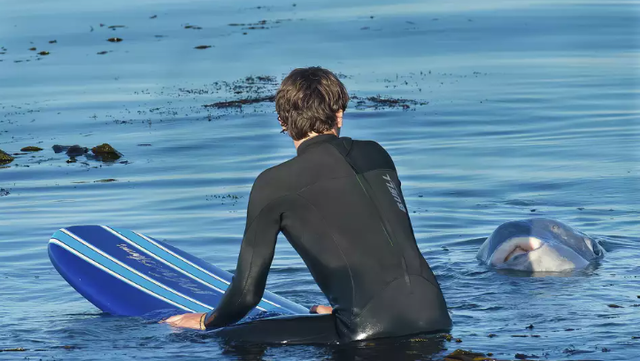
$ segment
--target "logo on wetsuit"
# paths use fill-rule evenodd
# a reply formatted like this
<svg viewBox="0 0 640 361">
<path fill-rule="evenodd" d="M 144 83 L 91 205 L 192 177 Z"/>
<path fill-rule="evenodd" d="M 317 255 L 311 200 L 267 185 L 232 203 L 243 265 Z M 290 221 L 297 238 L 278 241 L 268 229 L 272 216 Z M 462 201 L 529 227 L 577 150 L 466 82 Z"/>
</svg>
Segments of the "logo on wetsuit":
<svg viewBox="0 0 640 361">
<path fill-rule="evenodd" d="M 397 204 L 400 210 L 406 213 L 406 210 L 402 202 L 401 198 L 397 189 L 395 185 L 392 181 L 388 174 L 387 173 L 386 175 L 381 177 L 387 181 L 386 185 Z"/>
</svg>

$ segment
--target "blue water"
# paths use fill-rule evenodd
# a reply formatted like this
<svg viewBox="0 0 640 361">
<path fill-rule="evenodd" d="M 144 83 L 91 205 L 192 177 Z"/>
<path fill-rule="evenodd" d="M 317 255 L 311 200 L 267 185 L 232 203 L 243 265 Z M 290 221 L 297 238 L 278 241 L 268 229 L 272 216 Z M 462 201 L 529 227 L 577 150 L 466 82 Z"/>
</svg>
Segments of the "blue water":
<svg viewBox="0 0 640 361">
<path fill-rule="evenodd" d="M 640 355 L 640 318 L 640 4 L 636 1 L 581 0 L 533 1 L 316 1 L 294 2 L 126 1 L 34 1 L 0 3 L 0 149 L 13 154 L 32 144 L 45 150 L 20 156 L 0 170 L 0 349 L 26 349 L 0 353 L 0 359 L 252 359 L 441 359 L 456 347 L 492 354 L 501 359 L 515 359 L 516 352 L 545 359 L 640 360 Z M 420 248 L 439 279 L 455 325 L 451 333 L 463 343 L 436 340 L 382 341 L 339 347 L 301 346 L 267 347 L 229 345 L 195 331 L 178 330 L 139 319 L 106 316 L 75 292 L 54 270 L 45 251 L 49 236 L 59 228 L 77 224 L 104 224 L 136 230 L 166 241 L 232 272 L 235 266 L 251 183 L 262 170 L 296 155 L 290 139 L 280 133 L 272 102 L 235 109 L 203 108 L 203 104 L 272 94 L 281 78 L 295 67 L 321 65 L 339 73 L 351 93 L 362 98 L 376 95 L 413 100 L 406 109 L 353 101 L 345 115 L 344 135 L 359 139 L 374 139 L 387 148 L 396 162 Z M 608 252 L 603 261 L 585 271 L 553 276 L 500 273 L 479 264 L 474 255 L 486 236 L 504 221 L 540 216 L 558 219 L 600 240 Z M 283 238 L 279 241 L 267 288 L 305 306 L 326 302 L 301 260 Z M 108 142 L 125 155 L 119 162 L 105 163 L 80 157 L 73 163 L 50 149 L 55 144 L 93 146 Z M 246 81 L 249 76 L 270 76 L 274 79 Z"/>
</svg>

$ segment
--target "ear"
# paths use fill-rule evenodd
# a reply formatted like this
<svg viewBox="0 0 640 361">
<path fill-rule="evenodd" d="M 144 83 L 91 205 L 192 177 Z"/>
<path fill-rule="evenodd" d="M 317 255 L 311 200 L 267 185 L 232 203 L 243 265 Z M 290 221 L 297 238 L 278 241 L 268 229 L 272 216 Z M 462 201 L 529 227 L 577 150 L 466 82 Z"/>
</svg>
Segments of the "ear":
<svg viewBox="0 0 640 361">
<path fill-rule="evenodd" d="M 343 122 L 343 114 L 344 114 L 343 110 L 341 110 L 336 113 L 336 125 L 338 128 L 342 128 Z"/>
<path fill-rule="evenodd" d="M 278 119 L 278 120 L 280 124 L 282 129 L 281 133 L 283 133 L 287 131 L 286 123 L 285 125 L 280 118 L 279 116 Z"/>
</svg>

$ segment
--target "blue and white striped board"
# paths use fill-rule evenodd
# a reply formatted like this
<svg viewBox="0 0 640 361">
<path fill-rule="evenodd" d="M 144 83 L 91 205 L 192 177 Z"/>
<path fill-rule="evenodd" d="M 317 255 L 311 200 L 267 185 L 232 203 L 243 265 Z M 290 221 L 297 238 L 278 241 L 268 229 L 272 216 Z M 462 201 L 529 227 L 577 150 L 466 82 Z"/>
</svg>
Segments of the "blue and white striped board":
<svg viewBox="0 0 640 361">
<path fill-rule="evenodd" d="M 232 279 L 231 274 L 183 251 L 166 243 L 133 231 L 103 226 L 90 225 L 64 228 L 54 233 L 49 242 L 48 249 L 50 260 L 63 278 L 83 296 L 101 310 L 114 315 L 133 316 L 141 316 L 156 311 L 172 309 L 187 312 L 208 312 L 217 306 Z M 265 311 L 288 315 L 309 313 L 306 308 L 270 292 L 266 291 L 259 305 L 248 315 L 256 316 Z"/>
</svg>

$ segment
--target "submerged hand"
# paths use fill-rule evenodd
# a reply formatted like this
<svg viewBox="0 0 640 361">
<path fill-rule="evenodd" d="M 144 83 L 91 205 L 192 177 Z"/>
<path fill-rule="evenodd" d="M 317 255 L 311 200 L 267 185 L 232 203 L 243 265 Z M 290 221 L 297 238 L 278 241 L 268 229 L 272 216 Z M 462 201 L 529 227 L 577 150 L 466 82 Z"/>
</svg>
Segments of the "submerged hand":
<svg viewBox="0 0 640 361">
<path fill-rule="evenodd" d="M 162 323 L 166 323 L 174 327 L 188 328 L 200 330 L 205 330 L 204 321 L 205 316 L 206 318 L 206 313 L 188 313 L 170 317 L 165 320 L 159 322 Z"/>
<path fill-rule="evenodd" d="M 310 313 L 324 314 L 328 314 L 332 313 L 332 309 L 333 310 L 331 306 L 319 305 L 315 305 L 310 308 Z"/>
</svg>

